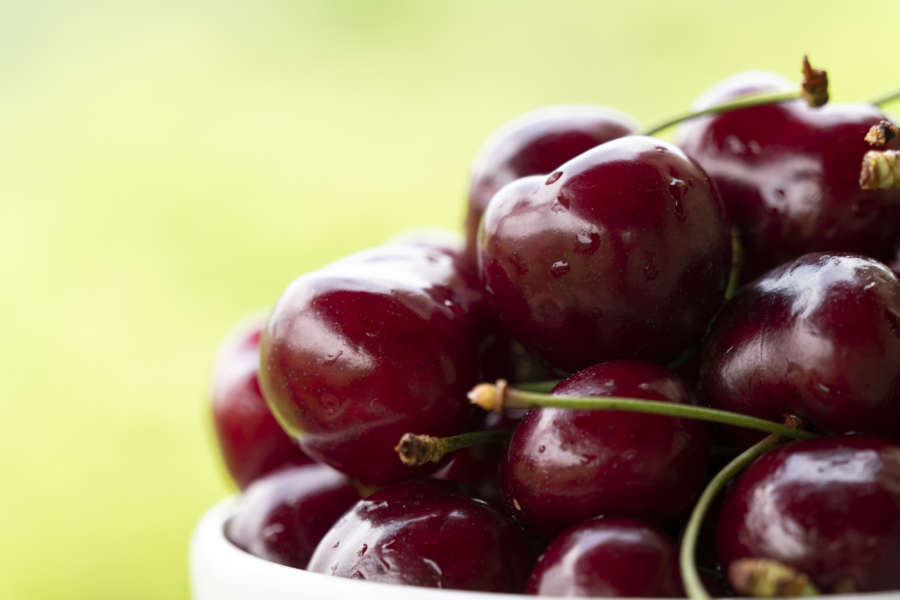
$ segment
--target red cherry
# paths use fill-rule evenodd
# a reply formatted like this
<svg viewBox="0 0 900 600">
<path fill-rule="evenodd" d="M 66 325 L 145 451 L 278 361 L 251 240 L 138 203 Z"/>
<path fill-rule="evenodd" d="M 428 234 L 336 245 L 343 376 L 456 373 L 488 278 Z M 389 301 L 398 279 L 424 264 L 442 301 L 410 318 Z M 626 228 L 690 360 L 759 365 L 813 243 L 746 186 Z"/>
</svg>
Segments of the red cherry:
<svg viewBox="0 0 900 600">
<path fill-rule="evenodd" d="M 506 501 L 513 514 L 533 532 L 548 537 L 574 524 L 598 515 L 632 517 L 667 523 L 685 512 L 699 493 L 706 475 L 709 456 L 706 426 L 700 421 L 618 411 L 596 411 L 543 408 L 529 411 L 514 432 L 501 468 L 501 481 Z M 577 373 L 559 384 L 553 391 L 554 396 L 617 396 L 682 403 L 690 402 L 688 392 L 675 374 L 660 366 L 630 361 L 619 361 L 600 364 Z"/>
<path fill-rule="evenodd" d="M 830 592 L 838 588 L 863 592 L 900 589 L 900 485 L 900 446 L 883 439 L 859 435 L 816 439 L 785 445 L 762 456 L 741 475 L 726 498 L 718 522 L 718 550 L 724 564 L 728 565 L 741 558 L 761 558 L 774 560 L 797 570 L 811 578 L 822 592 Z"/>
<path fill-rule="evenodd" d="M 607 142 L 565 163 L 548 176 L 530 176 L 507 185 L 492 199 L 484 216 L 478 250 L 479 271 L 486 292 L 499 319 L 517 338 L 559 367 L 575 369 L 618 357 L 667 362 L 698 341 L 721 302 L 730 270 L 731 238 L 724 205 L 706 174 L 675 146 L 653 138 L 633 136 Z"/>
<path fill-rule="evenodd" d="M 741 234 L 743 249 L 742 279 L 747 281 L 767 270 L 810 251 L 843 251 L 863 254 L 886 261 L 892 258 L 900 224 L 900 190 L 864 191 L 858 186 L 862 156 L 871 147 L 863 140 L 869 128 L 887 117 L 877 108 L 868 104 L 830 104 L 821 108 L 810 108 L 804 101 L 799 100 L 743 109 L 692 120 L 679 127 L 677 143 L 706 170 L 716 183 Z M 694 107 L 701 109 L 750 92 L 773 91 L 795 87 L 790 82 L 772 74 L 746 73 L 725 80 L 702 97 Z M 895 140 L 887 148 L 900 148 L 900 140 Z"/>
<path fill-rule="evenodd" d="M 228 471 L 237 485 L 242 489 L 261 476 L 285 465 L 312 462 L 279 426 L 262 396 L 258 382 L 259 348 L 260 333 L 264 319 L 259 317 L 242 325 L 227 338 L 220 348 L 214 369 L 211 399 L 213 420 L 221 453 Z"/>
<path fill-rule="evenodd" d="M 260 383 L 275 413 L 309 455 L 365 483 L 375 485 L 411 478 L 434 470 L 438 465 L 412 468 L 402 465 L 393 449 L 402 435 L 408 432 L 445 436 L 462 432 L 470 413 L 465 394 L 477 379 L 479 341 L 484 330 L 482 296 L 469 285 L 475 283 L 459 270 L 453 251 L 417 243 L 393 243 L 343 259 L 319 271 L 302 276 L 289 286 L 274 309 L 262 334 Z"/>
<path fill-rule="evenodd" d="M 885 265 L 867 257 L 841 254 L 809 254 L 774 269 L 752 283 L 744 286 L 719 314 L 704 346 L 701 373 L 703 397 L 713 407 L 781 422 L 786 413 L 794 413 L 818 431 L 837 433 L 855 431 L 900 437 L 900 282 Z M 724 431 L 734 441 L 747 445 L 760 438 L 759 433 L 730 428 Z"/>
<path fill-rule="evenodd" d="M 244 492 L 236 513 L 226 525 L 226 535 L 231 542 L 250 553 L 267 560 L 298 568 L 305 568 L 314 549 L 324 534 L 359 498 L 357 491 L 348 483 L 343 475 L 323 465 L 304 465 L 296 467 L 286 467 L 257 480 Z"/>
<path fill-rule="evenodd" d="M 520 530 L 501 513 L 484 502 L 470 498 L 450 481 L 425 480 L 391 485 L 357 503 L 322 539 L 309 562 L 309 571 L 344 577 L 399 584 L 456 589 L 503 592 L 518 592 L 522 590 L 533 560 L 528 542 Z"/>
<path fill-rule="evenodd" d="M 684 597 L 678 562 L 678 549 L 669 537 L 655 528 L 636 520 L 620 518 L 595 518 L 571 527 L 554 539 L 539 559 L 530 577 L 527 590 L 529 594 L 551 596 L 623 597 Z"/>
</svg>

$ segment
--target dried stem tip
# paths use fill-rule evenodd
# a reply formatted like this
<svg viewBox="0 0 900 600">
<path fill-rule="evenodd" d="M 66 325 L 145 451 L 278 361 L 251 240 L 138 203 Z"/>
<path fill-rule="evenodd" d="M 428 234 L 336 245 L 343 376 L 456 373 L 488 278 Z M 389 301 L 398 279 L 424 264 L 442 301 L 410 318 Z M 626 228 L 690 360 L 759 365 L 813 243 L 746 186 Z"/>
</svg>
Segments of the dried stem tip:
<svg viewBox="0 0 900 600">
<path fill-rule="evenodd" d="M 405 433 L 394 449 L 398 454 L 401 460 L 405 465 L 412 466 L 418 466 L 426 464 L 429 462 L 438 462 L 443 458 L 445 451 L 441 438 L 436 437 L 424 434 L 419 434 Z"/>
<path fill-rule="evenodd" d="M 829 98 L 827 71 L 812 68 L 807 55 L 804 55 L 803 59 L 802 68 L 803 79 L 802 86 L 802 95 L 810 107 L 820 107 L 827 103 Z"/>
<path fill-rule="evenodd" d="M 508 385 L 507 381 L 503 379 L 499 379 L 495 384 L 484 383 L 476 385 L 467 395 L 470 401 L 484 410 L 500 413 L 503 409 L 504 399 Z"/>
<path fill-rule="evenodd" d="M 819 592 L 808 576 L 776 561 L 765 559 L 753 559 L 749 558 L 736 560 L 729 565 L 728 574 L 730 582 L 739 595 L 759 597 L 783 597 L 816 596 Z"/>
<path fill-rule="evenodd" d="M 875 146 L 884 146 L 892 140 L 900 135 L 900 128 L 887 120 L 883 120 L 877 124 L 872 126 L 865 136 L 865 141 L 869 144 Z"/>
<path fill-rule="evenodd" d="M 866 153 L 862 160 L 859 184 L 862 190 L 877 190 L 900 189 L 900 151 L 891 150 L 877 151 L 873 150 Z"/>
</svg>

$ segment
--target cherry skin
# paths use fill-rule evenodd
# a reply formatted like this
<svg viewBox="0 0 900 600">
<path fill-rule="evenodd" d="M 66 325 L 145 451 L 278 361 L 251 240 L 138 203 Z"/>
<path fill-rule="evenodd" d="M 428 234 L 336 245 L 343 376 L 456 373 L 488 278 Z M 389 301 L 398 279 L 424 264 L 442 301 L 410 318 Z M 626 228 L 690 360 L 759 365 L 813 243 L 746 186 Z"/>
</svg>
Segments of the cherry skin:
<svg viewBox="0 0 900 600">
<path fill-rule="evenodd" d="M 358 500 L 359 495 L 342 474 L 323 465 L 310 464 L 294 467 L 285 467 L 257 480 L 245 490 L 236 513 L 226 524 L 225 533 L 230 541 L 244 550 L 261 558 L 296 568 L 305 568 L 317 544 L 334 523 Z"/>
<path fill-rule="evenodd" d="M 544 408 L 529 411 L 513 433 L 501 469 L 501 482 L 507 503 L 513 515 L 535 534 L 550 537 L 572 525 L 598 515 L 632 517 L 668 524 L 687 510 L 700 491 L 706 476 L 709 453 L 706 425 L 694 420 L 616 411 L 590 411 Z M 597 365 L 579 372 L 558 384 L 552 393 L 559 396 L 619 396 L 682 403 L 689 403 L 689 395 L 680 379 L 672 372 L 660 366 L 632 361 L 617 361 Z"/>
<path fill-rule="evenodd" d="M 550 173 L 563 163 L 600 144 L 636 132 L 637 126 L 627 115 L 608 108 L 592 106 L 558 106 L 538 109 L 520 116 L 499 129 L 488 138 L 471 168 L 468 208 L 464 227 L 466 234 L 466 255 L 474 262 L 478 227 L 484 211 L 491 197 L 505 184 L 524 176 Z"/>
<path fill-rule="evenodd" d="M 900 438 L 900 282 L 886 266 L 870 258 L 852 255 L 811 253 L 770 271 L 756 281 L 743 287 L 720 313 L 704 346 L 701 371 L 702 392 L 706 402 L 717 408 L 780 421 L 786 413 L 794 413 L 816 430 L 833 433 L 860 431 Z M 761 437 L 755 432 L 723 427 L 723 432 L 733 443 L 749 444 Z"/>
<path fill-rule="evenodd" d="M 632 136 L 607 142 L 572 159 L 548 176 L 533 176 L 511 182 L 495 195 L 484 214 L 478 249 L 479 273 L 496 315 L 517 338 L 558 367 L 573 371 L 604 360 L 625 358 L 667 362 L 698 341 L 723 298 L 730 267 L 731 240 L 725 207 L 706 174 L 675 146 L 653 138 Z"/>
<path fill-rule="evenodd" d="M 528 543 L 520 529 L 501 513 L 480 500 L 472 499 L 450 481 L 422 480 L 389 486 L 359 502 L 336 523 L 320 542 L 309 563 L 310 571 L 343 577 L 398 584 L 481 591 L 518 592 L 523 590 L 533 559 Z"/>
<path fill-rule="evenodd" d="M 633 519 L 619 518 L 595 518 L 571 527 L 554 539 L 538 560 L 529 580 L 527 593 L 535 595 L 579 597 L 684 597 L 678 562 L 678 549 L 669 537 L 654 527 Z"/>
<path fill-rule="evenodd" d="M 393 449 L 403 434 L 410 432 L 444 436 L 462 432 L 471 412 L 465 393 L 477 381 L 479 343 L 484 329 L 480 316 L 485 314 L 482 295 L 470 288 L 470 281 L 459 269 L 452 252 L 424 244 L 396 242 L 340 260 L 323 269 L 297 278 L 279 299 L 262 334 L 260 381 L 266 397 L 282 424 L 309 455 L 369 485 L 379 485 L 416 477 L 436 469 L 438 464 L 413 468 L 402 465 Z"/>
<path fill-rule="evenodd" d="M 285 465 L 312 462 L 278 425 L 261 393 L 258 381 L 259 341 L 264 319 L 260 317 L 242 324 L 224 341 L 219 351 L 214 368 L 211 398 L 213 421 L 221 453 L 228 471 L 235 483 L 242 489 L 261 476 Z"/>
<path fill-rule="evenodd" d="M 887 117 L 876 107 L 866 104 L 829 104 L 821 108 L 810 108 L 803 100 L 797 100 L 739 110 L 689 121 L 680 127 L 676 142 L 693 158 L 698 161 L 716 183 L 741 234 L 743 249 L 742 279 L 747 282 L 767 270 L 805 253 L 816 251 L 844 251 L 867 255 L 886 261 L 892 257 L 900 224 L 900 190 L 862 191 L 858 183 L 863 154 L 870 148 L 863 138 L 870 127 Z M 747 73 L 729 78 L 701 97 L 694 107 L 704 108 L 751 92 L 790 90 L 797 86 L 773 74 Z M 887 147 L 900 149 L 900 140 L 896 140 Z"/>
<path fill-rule="evenodd" d="M 839 589 L 863 592 L 900 589 L 900 474 L 900 446 L 887 440 L 869 436 L 853 435 L 816 439 L 785 445 L 764 455 L 741 475 L 726 498 L 718 522 L 718 550 L 724 564 L 750 557 L 776 560 L 809 576 L 824 594 Z"/>
</svg>

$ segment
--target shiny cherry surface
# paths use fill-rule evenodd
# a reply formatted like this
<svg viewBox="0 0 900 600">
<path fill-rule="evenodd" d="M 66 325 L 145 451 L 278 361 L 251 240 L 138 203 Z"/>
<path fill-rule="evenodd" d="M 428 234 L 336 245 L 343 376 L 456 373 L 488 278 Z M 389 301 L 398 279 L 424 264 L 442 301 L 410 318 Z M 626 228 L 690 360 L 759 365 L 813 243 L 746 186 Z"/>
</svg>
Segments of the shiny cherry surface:
<svg viewBox="0 0 900 600">
<path fill-rule="evenodd" d="M 468 208 L 464 227 L 466 235 L 466 254 L 474 260 L 478 227 L 483 213 L 490 199 L 502 186 L 520 177 L 550 173 L 563 163 L 599 144 L 634 133 L 638 127 L 627 115 L 609 108 L 593 106 L 558 106 L 539 109 L 520 116 L 499 129 L 488 138 L 471 168 Z"/>
<path fill-rule="evenodd" d="M 530 548 L 520 529 L 501 513 L 484 502 L 470 498 L 450 481 L 423 480 L 389 486 L 359 502 L 323 537 L 309 563 L 310 571 L 343 577 L 397 584 L 482 591 L 521 592 L 533 562 Z"/>
<path fill-rule="evenodd" d="M 695 119 L 680 126 L 676 142 L 707 171 L 716 183 L 741 234 L 744 248 L 743 280 L 747 281 L 767 270 L 810 251 L 843 251 L 864 254 L 886 261 L 892 257 L 900 224 L 900 190 L 862 191 L 858 185 L 862 155 L 870 148 L 863 138 L 870 127 L 887 117 L 876 107 L 866 104 L 829 104 L 820 108 L 809 108 L 802 99 Z M 747 93 L 793 89 L 796 85 L 770 73 L 744 73 L 725 80 L 697 101 L 695 108 L 703 108 Z M 900 140 L 895 140 L 890 147 L 900 149 Z"/>
<path fill-rule="evenodd" d="M 731 243 L 726 210 L 708 176 L 677 147 L 653 138 L 632 136 L 607 142 L 570 160 L 548 176 L 535 176 L 516 180 L 499 191 L 485 211 L 478 247 L 479 274 L 496 315 L 517 338 L 558 367 L 572 370 L 611 359 L 671 360 L 698 340 L 721 302 L 730 268 Z"/>
<path fill-rule="evenodd" d="M 477 380 L 479 340 L 484 328 L 480 320 L 482 296 L 458 268 L 452 251 L 417 243 L 393 243 L 343 259 L 323 269 L 298 278 L 281 296 L 262 334 L 260 383 L 276 415 L 309 455 L 365 483 L 375 485 L 412 478 L 434 470 L 437 465 L 413 468 L 402 465 L 393 449 L 402 435 L 411 432 L 443 436 L 462 432 L 471 412 L 465 394 Z"/>
<path fill-rule="evenodd" d="M 244 492 L 235 516 L 228 521 L 224 532 L 230 541 L 244 550 L 261 558 L 297 568 L 305 568 L 318 542 L 330 528 L 358 499 L 359 495 L 342 474 L 324 465 L 309 464 L 295 467 L 286 467 L 257 480 Z"/>
<path fill-rule="evenodd" d="M 852 431 L 875 433 L 900 438 L 900 282 L 886 266 L 870 258 L 852 255 L 812 253 L 781 266 L 740 289 L 719 315 L 704 346 L 701 373 L 703 398 L 713 407 L 780 421 L 787 412 L 794 413 L 818 431 L 837 433 Z M 760 438 L 755 432 L 729 429 L 727 433 L 732 440 L 747 443 Z"/>
<path fill-rule="evenodd" d="M 633 519 L 617 518 L 595 518 L 571 527 L 553 540 L 538 560 L 529 580 L 527 593 L 536 595 L 576 597 L 684 597 L 679 570 L 677 546 L 669 537 L 654 527 Z"/>
<path fill-rule="evenodd" d="M 786 564 L 809 576 L 825 594 L 838 588 L 862 591 L 897 590 L 900 585 L 900 446 L 881 438 L 854 435 L 824 438 L 790 444 L 765 454 L 741 475 L 725 500 L 718 522 L 718 547 L 721 558 L 726 565 L 737 559 L 746 557 L 769 558 Z"/>
<path fill-rule="evenodd" d="M 598 515 L 631 517 L 666 523 L 682 514 L 700 492 L 707 470 L 709 448 L 705 423 L 693 420 L 617 411 L 591 411 L 546 408 L 529 411 L 514 432 L 501 468 L 501 483 L 510 511 L 536 534 L 549 537 L 574 524 Z M 618 361 L 597 365 L 579 372 L 558 384 L 552 394 L 560 396 L 620 396 L 681 403 L 689 402 L 688 391 L 674 373 L 656 365 L 631 361 Z"/>
<path fill-rule="evenodd" d="M 259 351 L 259 340 L 264 318 L 260 316 L 241 325 L 224 341 L 219 351 L 214 368 L 211 401 L 214 427 L 216 432 L 220 451 L 228 471 L 235 483 L 242 489 L 246 488 L 253 480 L 284 465 L 312 462 L 279 426 L 262 395 L 258 381 Z"/>
</svg>

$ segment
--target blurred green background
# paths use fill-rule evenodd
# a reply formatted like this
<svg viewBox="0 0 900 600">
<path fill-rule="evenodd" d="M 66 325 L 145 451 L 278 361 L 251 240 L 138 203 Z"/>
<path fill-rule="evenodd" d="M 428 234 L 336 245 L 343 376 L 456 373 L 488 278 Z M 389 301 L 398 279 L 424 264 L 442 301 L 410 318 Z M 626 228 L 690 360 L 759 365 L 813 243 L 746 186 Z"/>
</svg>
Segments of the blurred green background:
<svg viewBox="0 0 900 600">
<path fill-rule="evenodd" d="M 272 304 L 292 277 L 407 228 L 427 224 L 455 227 L 461 221 L 468 164 L 487 133 L 521 112 L 550 103 L 599 103 L 621 108 L 647 124 L 685 108 L 702 89 L 737 70 L 762 67 L 795 77 L 803 51 L 829 70 L 835 99 L 860 100 L 898 85 L 897 0 L 865 3 L 778 2 L 446 2 L 390 1 L 253 2 L 189 1 L 105 2 L 0 2 L 0 283 L 2 393 L 0 411 L 0 598 L 187 598 L 186 552 L 192 526 L 207 507 L 230 492 L 213 445 L 206 398 L 210 364 L 220 338 L 247 313 Z"/>
</svg>

